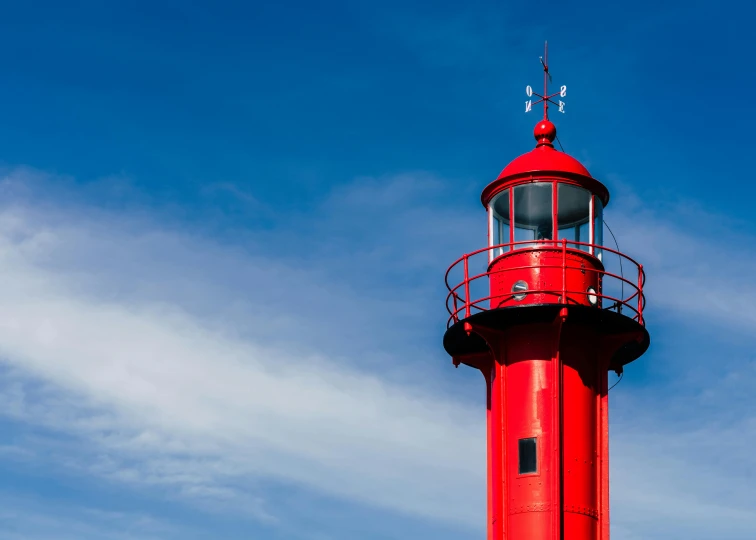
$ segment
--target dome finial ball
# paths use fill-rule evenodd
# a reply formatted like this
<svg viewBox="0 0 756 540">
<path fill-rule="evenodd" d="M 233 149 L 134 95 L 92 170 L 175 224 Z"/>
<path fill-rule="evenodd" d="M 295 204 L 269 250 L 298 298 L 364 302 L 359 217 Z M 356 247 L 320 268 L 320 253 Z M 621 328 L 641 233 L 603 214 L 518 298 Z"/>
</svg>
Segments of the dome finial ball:
<svg viewBox="0 0 756 540">
<path fill-rule="evenodd" d="M 543 119 L 537 124 L 534 130 L 534 137 L 538 143 L 537 146 L 543 145 L 545 144 L 550 146 L 556 137 L 556 128 L 552 122 L 547 119 Z"/>
</svg>

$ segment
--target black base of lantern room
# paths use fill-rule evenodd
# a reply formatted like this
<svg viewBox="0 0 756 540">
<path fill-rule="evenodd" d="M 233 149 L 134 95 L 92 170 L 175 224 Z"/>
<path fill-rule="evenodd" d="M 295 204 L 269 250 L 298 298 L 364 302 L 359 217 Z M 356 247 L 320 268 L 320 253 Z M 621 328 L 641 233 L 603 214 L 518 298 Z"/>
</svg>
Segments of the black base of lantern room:
<svg viewBox="0 0 756 540">
<path fill-rule="evenodd" d="M 650 336 L 644 326 L 632 318 L 610 310 L 581 305 L 543 304 L 540 305 L 514 306 L 483 311 L 461 320 L 449 327 L 444 336 L 443 343 L 445 350 L 453 357 L 460 357 L 488 352 L 488 346 L 482 337 L 474 332 L 468 334 L 464 327 L 466 322 L 496 330 L 501 330 L 516 326 L 537 323 L 550 323 L 559 318 L 562 308 L 568 307 L 568 316 L 564 323 L 565 327 L 573 325 L 586 325 L 597 329 L 599 334 L 607 336 L 627 335 L 629 340 L 617 350 L 610 362 L 609 369 L 620 373 L 623 366 L 640 357 L 650 346 Z"/>
</svg>

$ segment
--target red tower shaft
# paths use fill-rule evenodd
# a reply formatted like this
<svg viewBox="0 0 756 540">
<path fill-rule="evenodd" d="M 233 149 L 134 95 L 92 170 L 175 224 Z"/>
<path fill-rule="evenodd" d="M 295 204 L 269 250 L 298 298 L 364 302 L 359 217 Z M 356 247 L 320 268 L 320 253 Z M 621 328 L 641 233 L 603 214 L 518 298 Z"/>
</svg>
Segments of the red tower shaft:
<svg viewBox="0 0 756 540">
<path fill-rule="evenodd" d="M 564 327 L 569 316 L 567 309 L 551 323 L 539 323 L 499 330 L 472 325 L 472 331 L 484 337 L 491 350 L 484 373 L 487 387 L 487 411 L 489 518 L 489 540 L 499 540 L 505 538 L 572 538 L 590 540 L 608 537 L 608 432 L 607 387 L 608 361 L 600 349 L 586 345 L 601 340 L 589 327 Z"/>
<path fill-rule="evenodd" d="M 482 201 L 488 212 L 489 246 L 463 256 L 447 272 L 449 323 L 443 342 L 455 365 L 465 364 L 482 371 L 486 382 L 488 462 L 488 540 L 609 540 L 609 504 L 608 371 L 622 372 L 624 366 L 644 353 L 650 342 L 643 318 L 645 275 L 639 263 L 602 244 L 603 210 L 609 199 L 608 190 L 574 159 L 552 148 L 556 130 L 547 119 L 536 127 L 537 148 L 513 161 L 483 192 Z M 623 259 L 622 269 L 635 268 L 632 278 L 609 271 L 609 257 Z M 449 282 L 460 271 L 460 281 Z"/>
</svg>

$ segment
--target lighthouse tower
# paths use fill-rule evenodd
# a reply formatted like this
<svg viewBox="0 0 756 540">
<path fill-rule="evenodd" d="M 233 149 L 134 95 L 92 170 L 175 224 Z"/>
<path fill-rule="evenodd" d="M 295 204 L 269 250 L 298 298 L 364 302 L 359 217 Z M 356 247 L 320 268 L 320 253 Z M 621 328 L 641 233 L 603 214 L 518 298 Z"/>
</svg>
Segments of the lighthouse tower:
<svg viewBox="0 0 756 540">
<path fill-rule="evenodd" d="M 527 95 L 541 98 L 539 102 L 526 101 L 526 110 L 543 101 L 544 117 L 535 127 L 536 148 L 512 161 L 483 191 L 481 199 L 487 214 L 488 246 L 460 257 L 447 271 L 447 308 L 450 314 L 443 345 L 457 367 L 461 363 L 481 371 L 486 381 L 488 472 L 488 540 L 608 540 L 609 534 L 608 371 L 621 374 L 624 366 L 642 355 L 650 344 L 643 317 L 645 276 L 641 264 L 603 244 L 603 212 L 610 198 L 606 187 L 575 159 L 554 147 L 556 128 L 548 118 L 548 103 L 564 109 L 565 87 L 548 96 L 548 62 L 543 58 L 545 92 L 540 96 L 527 87 Z"/>
</svg>

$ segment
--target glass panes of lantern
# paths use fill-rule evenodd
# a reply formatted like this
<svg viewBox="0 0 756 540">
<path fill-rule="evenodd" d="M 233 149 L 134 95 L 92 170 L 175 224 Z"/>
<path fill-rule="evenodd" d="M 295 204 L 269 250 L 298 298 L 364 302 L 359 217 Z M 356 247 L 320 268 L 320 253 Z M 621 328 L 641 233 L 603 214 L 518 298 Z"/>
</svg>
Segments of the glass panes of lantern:
<svg viewBox="0 0 756 540">
<path fill-rule="evenodd" d="M 594 224 L 594 233 L 593 244 L 599 246 L 603 246 L 603 204 L 598 196 L 593 196 L 594 208 L 593 206 Z M 603 261 L 603 251 L 597 248 L 596 247 L 594 254 L 598 259 Z"/>
<path fill-rule="evenodd" d="M 590 247 L 579 243 L 590 244 L 590 211 L 591 195 L 589 191 L 579 187 L 567 184 L 557 184 L 558 197 L 557 206 L 558 240 L 566 239 L 569 247 L 589 251 Z"/>
<path fill-rule="evenodd" d="M 502 244 L 509 244 L 510 240 L 510 229 L 509 225 L 510 213 L 510 191 L 507 189 L 495 197 L 490 205 L 491 213 L 492 211 L 490 236 L 491 240 L 491 246 L 498 246 Z M 494 248 L 493 253 L 494 257 L 501 255 L 509 250 L 509 246 Z"/>
<path fill-rule="evenodd" d="M 553 233 L 552 204 L 552 183 L 539 182 L 514 187 L 514 238 L 515 242 L 552 240 Z M 516 244 L 514 248 L 532 247 L 534 244 Z"/>
</svg>

